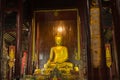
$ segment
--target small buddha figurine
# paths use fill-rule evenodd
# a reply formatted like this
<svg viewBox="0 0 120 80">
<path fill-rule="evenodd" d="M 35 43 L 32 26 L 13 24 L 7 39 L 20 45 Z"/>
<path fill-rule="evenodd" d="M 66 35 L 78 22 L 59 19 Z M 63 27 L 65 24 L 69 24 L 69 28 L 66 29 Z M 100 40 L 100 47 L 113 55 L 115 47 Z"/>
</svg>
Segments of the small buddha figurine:
<svg viewBox="0 0 120 80">
<path fill-rule="evenodd" d="M 60 71 L 61 66 L 62 68 L 67 66 L 71 68 L 73 67 L 73 64 L 71 62 L 67 62 L 68 58 L 68 52 L 67 47 L 63 46 L 62 45 L 62 36 L 61 35 L 57 35 L 56 34 L 55 39 L 56 46 L 52 47 L 50 51 L 50 57 L 46 64 L 44 66 L 45 69 L 50 68 L 55 68 L 55 67 L 59 68 Z"/>
</svg>

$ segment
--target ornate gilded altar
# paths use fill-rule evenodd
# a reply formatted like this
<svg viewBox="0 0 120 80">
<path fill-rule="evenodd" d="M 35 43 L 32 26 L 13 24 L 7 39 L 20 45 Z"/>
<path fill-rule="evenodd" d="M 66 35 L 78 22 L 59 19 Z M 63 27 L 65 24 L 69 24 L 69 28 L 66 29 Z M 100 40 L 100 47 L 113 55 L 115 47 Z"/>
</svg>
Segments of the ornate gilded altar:
<svg viewBox="0 0 120 80">
<path fill-rule="evenodd" d="M 68 73 L 64 72 L 60 72 L 63 71 L 67 71 L 65 70 L 60 70 L 62 71 L 58 70 L 58 68 L 54 68 L 56 69 L 51 70 L 50 74 L 45 74 L 47 73 L 42 74 L 41 72 L 39 73 L 38 74 L 39 70 L 37 71 L 36 72 L 33 77 L 37 80 L 76 80 L 80 79 L 79 76 L 79 71 L 77 71 L 73 70 Z M 63 69 L 65 69 L 64 67 Z M 36 73 L 37 73 L 37 74 L 36 75 Z"/>
<path fill-rule="evenodd" d="M 74 70 L 74 64 L 70 62 L 66 61 L 68 60 L 68 56 L 70 56 L 68 54 L 67 47 L 61 45 L 62 43 L 62 36 L 59 34 L 58 33 L 55 37 L 56 46 L 52 47 L 50 51 L 50 57 L 46 64 L 44 64 L 44 68 L 42 70 L 38 69 L 36 69 L 34 74 L 37 75 L 39 75 L 40 80 L 43 79 L 43 80 L 46 79 L 51 79 L 53 80 L 62 79 L 62 80 L 66 78 L 67 80 L 69 77 L 69 80 L 72 79 L 70 80 L 74 80 L 74 78 L 76 78 L 74 74 L 74 77 L 72 73 L 74 72 L 78 73 L 79 71 L 77 67 L 76 66 Z"/>
</svg>

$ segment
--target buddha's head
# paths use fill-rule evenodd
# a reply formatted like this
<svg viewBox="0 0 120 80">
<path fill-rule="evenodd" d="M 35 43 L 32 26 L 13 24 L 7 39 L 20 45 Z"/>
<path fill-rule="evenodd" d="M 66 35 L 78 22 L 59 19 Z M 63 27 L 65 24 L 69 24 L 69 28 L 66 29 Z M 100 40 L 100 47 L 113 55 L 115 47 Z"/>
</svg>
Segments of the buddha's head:
<svg viewBox="0 0 120 80">
<path fill-rule="evenodd" d="M 56 35 L 55 38 L 55 42 L 57 45 L 61 45 L 62 43 L 62 35 Z"/>
</svg>

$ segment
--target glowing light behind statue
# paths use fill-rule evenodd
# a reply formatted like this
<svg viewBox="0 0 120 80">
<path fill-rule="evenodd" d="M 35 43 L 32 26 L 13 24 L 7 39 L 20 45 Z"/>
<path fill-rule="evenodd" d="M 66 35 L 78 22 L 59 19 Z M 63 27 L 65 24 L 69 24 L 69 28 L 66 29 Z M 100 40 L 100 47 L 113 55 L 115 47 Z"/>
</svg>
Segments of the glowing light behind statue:
<svg viewBox="0 0 120 80">
<path fill-rule="evenodd" d="M 57 30 L 58 32 L 62 33 L 63 31 L 63 29 L 60 25 Z"/>
<path fill-rule="evenodd" d="M 66 31 L 65 30 L 65 26 L 63 22 L 61 20 L 58 25 L 55 27 L 57 27 L 56 32 L 56 34 L 59 34 L 63 36 L 63 33 L 64 35 Z"/>
</svg>

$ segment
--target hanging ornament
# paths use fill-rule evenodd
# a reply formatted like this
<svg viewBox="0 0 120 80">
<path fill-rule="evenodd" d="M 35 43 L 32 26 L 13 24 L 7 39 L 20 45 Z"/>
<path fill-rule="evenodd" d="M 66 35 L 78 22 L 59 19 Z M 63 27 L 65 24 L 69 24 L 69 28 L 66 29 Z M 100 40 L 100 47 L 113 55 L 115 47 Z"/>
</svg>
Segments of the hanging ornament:
<svg viewBox="0 0 120 80">
<path fill-rule="evenodd" d="M 112 64 L 111 53 L 110 44 L 108 43 L 105 44 L 106 56 L 106 63 L 107 67 L 109 67 L 110 68 Z"/>
<path fill-rule="evenodd" d="M 15 59 L 15 46 L 11 45 L 10 47 L 9 45 L 9 60 L 8 64 L 11 69 L 14 65 Z"/>
</svg>

